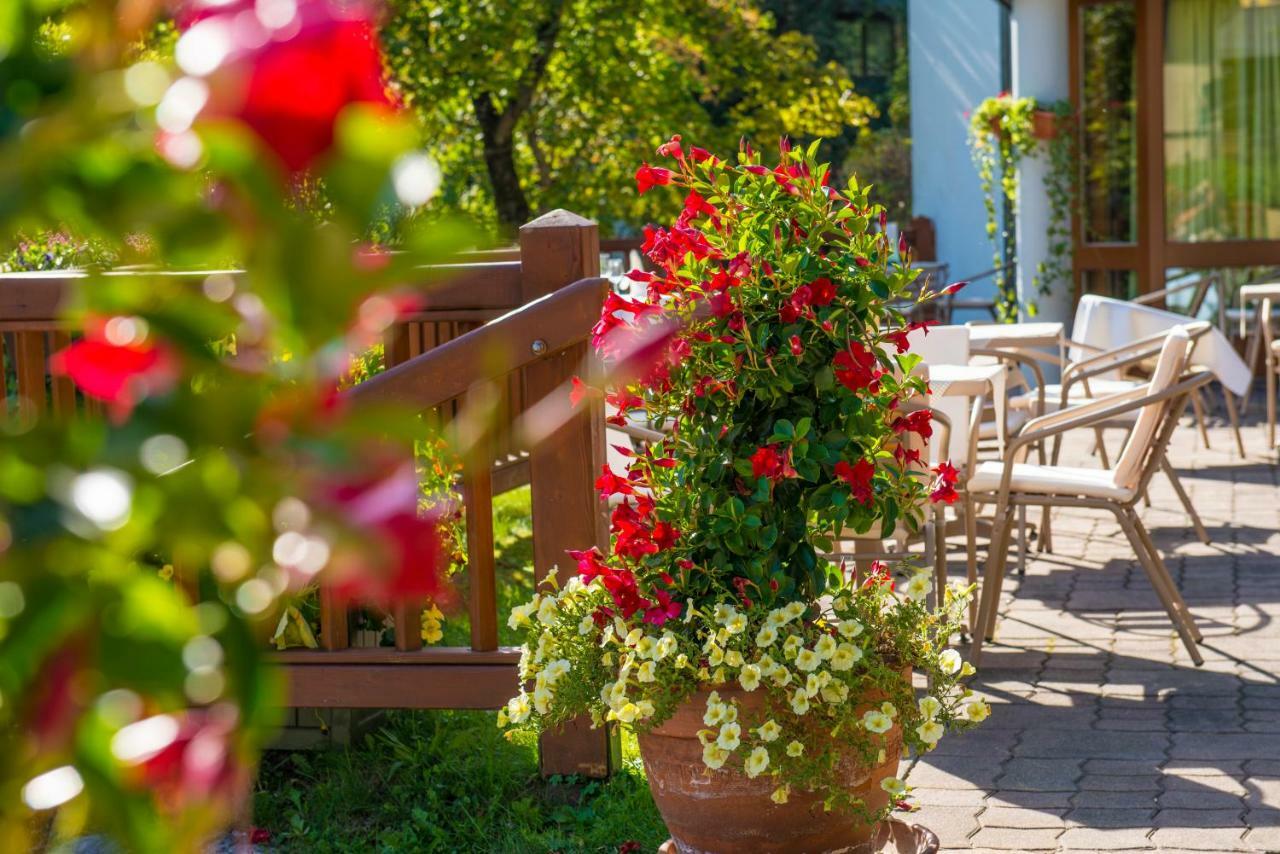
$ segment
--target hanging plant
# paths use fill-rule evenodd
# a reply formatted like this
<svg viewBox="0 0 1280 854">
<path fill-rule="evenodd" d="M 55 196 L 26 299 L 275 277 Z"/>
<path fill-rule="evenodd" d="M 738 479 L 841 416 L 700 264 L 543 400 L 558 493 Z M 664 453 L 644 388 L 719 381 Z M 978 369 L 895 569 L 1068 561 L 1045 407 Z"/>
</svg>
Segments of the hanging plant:
<svg viewBox="0 0 1280 854">
<path fill-rule="evenodd" d="M 1074 119 L 1069 101 L 1057 101 L 1048 110 L 1037 110 L 1036 116 L 1038 120 L 1043 116 L 1050 135 L 1046 136 L 1049 168 L 1045 178 L 1045 187 L 1050 205 L 1050 216 L 1046 231 L 1048 250 L 1045 260 L 1038 264 L 1033 286 L 1038 294 L 1047 294 L 1054 283 L 1070 280 L 1072 238 L 1070 217 L 1075 203 L 1079 166 L 1077 137 L 1073 131 Z M 1031 314 L 1035 315 L 1035 304 L 1029 306 Z"/>
<path fill-rule="evenodd" d="M 1070 275 L 1070 215 L 1074 196 L 1077 155 L 1074 136 L 1070 131 L 1072 116 L 1070 104 L 1062 100 L 1044 108 L 1031 98 L 1013 98 L 1007 91 L 981 102 L 970 116 L 969 143 L 983 191 L 987 233 L 994 246 L 993 263 L 998 296 L 996 306 L 1001 321 L 1014 321 L 1018 315 L 1019 305 L 1015 286 L 1005 270 L 1016 265 L 1016 256 L 1003 243 L 997 215 L 996 177 L 999 173 L 1000 195 L 1008 204 L 1010 216 L 1016 215 L 1019 165 L 1023 157 L 1035 151 L 1039 142 L 1046 142 L 1051 167 L 1046 178 L 1046 188 L 1050 203 L 1050 221 L 1047 228 L 1049 251 L 1046 261 L 1039 263 L 1031 284 L 1037 293 L 1046 294 L 1053 283 Z M 1034 316 L 1037 310 L 1034 302 L 1026 305 L 1028 313 Z"/>
<path fill-rule="evenodd" d="M 1018 309 L 1016 290 L 1005 270 L 1015 260 L 1011 253 L 1007 260 L 998 221 L 995 186 L 998 171 L 1001 195 L 1008 204 L 1011 217 L 1016 209 L 1018 178 L 1017 168 L 1023 156 L 1035 146 L 1034 123 L 1035 100 L 1028 98 L 1014 98 L 1006 91 L 996 96 L 984 99 L 970 116 L 969 141 L 972 156 L 979 175 L 984 201 L 987 234 L 994 246 L 993 265 L 997 271 L 994 275 L 997 292 L 996 309 L 1002 322 L 1016 318 Z"/>
</svg>

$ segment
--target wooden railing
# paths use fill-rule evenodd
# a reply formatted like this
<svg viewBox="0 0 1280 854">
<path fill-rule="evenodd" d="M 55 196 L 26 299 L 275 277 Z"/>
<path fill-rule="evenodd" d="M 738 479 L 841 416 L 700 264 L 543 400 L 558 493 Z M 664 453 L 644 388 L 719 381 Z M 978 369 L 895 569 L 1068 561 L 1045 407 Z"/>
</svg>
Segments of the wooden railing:
<svg viewBox="0 0 1280 854">
<path fill-rule="evenodd" d="M 421 603 L 409 602 L 394 607 L 395 647 L 352 648 L 348 609 L 327 594 L 321 593 L 319 649 L 291 649 L 271 654 L 288 675 L 290 707 L 491 709 L 499 707 L 517 690 L 517 650 L 500 647 L 492 517 L 494 495 L 517 483 L 530 483 L 535 578 L 556 570 L 565 577 L 574 570 L 564 551 L 607 545 L 607 520 L 592 486 L 605 458 L 603 409 L 597 400 L 569 409 L 567 387 L 587 356 L 586 341 L 610 284 L 599 276 L 600 246 L 596 224 L 568 212 L 554 211 L 522 227 L 516 254 L 476 254 L 477 262 L 425 269 L 424 278 L 444 282 L 427 289 L 425 308 L 390 330 L 385 343 L 387 370 L 347 392 L 354 406 L 395 403 L 453 418 L 467 392 L 485 383 L 501 388 L 497 424 L 468 455 L 462 478 L 462 500 L 465 506 L 470 646 L 422 648 Z M 48 377 L 47 355 L 70 340 L 57 312 L 72 274 L 0 276 L 0 333 L 16 376 L 18 396 L 38 412 L 75 407 L 77 392 L 67 381 Z M 543 773 L 605 776 L 615 766 L 616 743 L 610 733 L 580 724 L 542 739 Z M 534 443 L 523 442 L 512 426 L 538 401 L 554 413 L 554 429 Z"/>
</svg>

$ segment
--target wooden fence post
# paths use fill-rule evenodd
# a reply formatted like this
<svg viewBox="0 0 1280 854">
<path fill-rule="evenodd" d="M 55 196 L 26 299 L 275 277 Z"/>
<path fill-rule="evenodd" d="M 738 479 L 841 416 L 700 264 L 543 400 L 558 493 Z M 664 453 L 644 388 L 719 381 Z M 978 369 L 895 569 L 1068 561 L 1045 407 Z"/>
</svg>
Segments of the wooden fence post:
<svg viewBox="0 0 1280 854">
<path fill-rule="evenodd" d="M 605 459 L 603 407 L 601 401 L 585 401 L 569 420 L 529 452 L 535 577 L 542 579 L 555 567 L 561 583 L 576 572 L 576 565 L 565 555 L 565 549 L 608 548 L 608 531 L 605 513 L 593 486 Z M 600 275 L 598 227 L 594 222 L 563 210 L 555 210 L 536 219 L 520 228 L 522 302 L 527 303 L 579 280 Z M 591 729 L 589 720 L 579 719 L 557 731 L 544 734 L 540 742 L 540 767 L 543 775 L 576 775 L 605 778 L 617 767 L 618 737 L 615 726 Z M 562 395 L 568 407 L 568 384 L 589 352 L 585 343 L 548 355 L 524 369 L 525 399 L 530 406 L 550 395 Z"/>
</svg>

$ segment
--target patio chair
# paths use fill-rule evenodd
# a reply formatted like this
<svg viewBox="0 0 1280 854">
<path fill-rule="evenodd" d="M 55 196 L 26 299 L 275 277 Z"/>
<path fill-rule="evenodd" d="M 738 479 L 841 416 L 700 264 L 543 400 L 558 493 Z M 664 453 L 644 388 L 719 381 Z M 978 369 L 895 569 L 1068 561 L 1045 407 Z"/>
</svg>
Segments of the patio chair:
<svg viewBox="0 0 1280 854">
<path fill-rule="evenodd" d="M 976 502 L 996 504 L 995 525 L 984 575 L 978 616 L 973 633 L 972 663 L 979 664 L 983 642 L 993 637 L 1015 508 L 1027 506 L 1072 507 L 1106 510 L 1116 516 L 1148 578 L 1196 665 L 1204 661 L 1195 644 L 1202 638 L 1134 506 L 1165 459 L 1165 450 L 1191 393 L 1213 379 L 1211 372 L 1203 371 L 1182 377 L 1189 358 L 1190 337 L 1185 329 L 1177 328 L 1165 338 L 1151 379 L 1144 387 L 1037 417 L 1011 440 L 1005 461 L 982 463 L 966 486 Z M 1024 460 L 1030 447 L 1070 431 L 1109 422 L 1135 411 L 1138 417 L 1114 469 L 1100 470 L 1069 466 L 1027 464 Z"/>
</svg>

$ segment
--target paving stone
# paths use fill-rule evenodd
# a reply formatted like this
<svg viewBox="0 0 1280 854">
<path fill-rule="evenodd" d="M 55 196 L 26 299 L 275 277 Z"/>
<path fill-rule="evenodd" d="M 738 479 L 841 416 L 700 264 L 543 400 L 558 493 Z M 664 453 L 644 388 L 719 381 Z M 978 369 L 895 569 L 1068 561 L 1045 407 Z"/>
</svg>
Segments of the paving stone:
<svg viewBox="0 0 1280 854">
<path fill-rule="evenodd" d="M 991 827 L 983 827 L 968 840 L 974 847 L 983 847 L 1007 851 L 1053 850 L 1057 848 L 1059 835 L 1064 831 L 1057 829 L 1034 829 Z"/>
<path fill-rule="evenodd" d="M 1145 832 L 1151 828 L 1151 819 L 1155 813 L 1155 808 L 1126 808 L 1118 807 L 1084 807 L 1072 810 L 1065 816 L 1069 826 L 1097 828 L 1140 828 Z"/>
<path fill-rule="evenodd" d="M 1115 828 L 1069 827 L 1058 840 L 1062 849 L 1082 851 L 1137 850 L 1149 850 L 1155 848 L 1154 844 L 1147 838 L 1148 830 L 1144 828 Z"/>
<path fill-rule="evenodd" d="M 983 790 L 971 787 L 939 788 L 933 788 L 913 787 L 911 795 L 912 801 L 922 807 L 957 807 L 961 806 L 972 807 L 975 811 L 986 803 L 986 794 Z M 913 784 L 916 779 L 912 777 Z"/>
<path fill-rule="evenodd" d="M 1173 732 L 1171 736 L 1172 741 L 1169 753 L 1170 758 L 1181 759 L 1280 759 L 1280 739 L 1260 738 L 1254 735 L 1209 733 L 1185 733 Z"/>
<path fill-rule="evenodd" d="M 1087 742 L 1088 755 L 1101 755 L 1119 759 L 1145 759 L 1158 760 L 1164 758 L 1169 737 L 1163 732 L 1125 733 L 1099 732 L 1089 735 Z M 1014 750 L 1014 757 L 1047 758 L 1077 757 L 1081 755 L 1082 744 L 1078 734 L 1070 731 L 1043 730 L 1025 732 Z"/>
<path fill-rule="evenodd" d="M 1243 809 L 1207 809 L 1203 810 L 1187 809 L 1162 809 L 1155 815 L 1154 827 L 1203 828 L 1234 827 L 1243 827 L 1242 819 Z"/>
<path fill-rule="evenodd" d="M 1080 774 L 1081 760 L 1014 758 L 1005 763 L 997 782 L 1001 789 L 1021 789 L 1035 791 L 1073 791 Z"/>
<path fill-rule="evenodd" d="M 1160 848 L 1173 847 L 1202 851 L 1232 851 L 1247 850 L 1243 840 L 1244 826 L 1234 827 L 1165 827 L 1156 829 L 1151 838 Z"/>
<path fill-rule="evenodd" d="M 1087 773 L 1078 781 L 1077 785 L 1080 790 L 1096 790 L 1108 792 L 1150 792 L 1154 794 L 1159 790 L 1161 777 L 1158 773 L 1131 775 L 1115 775 L 1091 773 Z"/>
<path fill-rule="evenodd" d="M 976 816 L 977 807 L 937 807 L 927 807 L 899 816 L 903 820 L 926 827 L 936 834 L 943 847 L 948 849 L 968 847 L 968 837 L 979 828 Z"/>
<path fill-rule="evenodd" d="M 1166 791 L 1158 797 L 1158 805 L 1163 809 L 1213 810 L 1223 809 L 1242 810 L 1245 805 L 1240 796 L 1225 792 L 1210 790 L 1201 790 L 1181 789 L 1183 790 Z"/>
<path fill-rule="evenodd" d="M 1075 793 L 1072 798 L 1072 803 L 1075 807 L 1114 809 L 1121 808 L 1144 809 L 1155 809 L 1158 792 L 1154 790 L 1142 791 L 1119 791 L 1085 790 Z"/>
<path fill-rule="evenodd" d="M 988 807 L 978 817 L 979 824 L 984 827 L 1035 828 L 1061 828 L 1065 826 L 1064 817 L 1067 811 L 1065 809 L 1051 810 L 1014 807 Z"/>
</svg>

